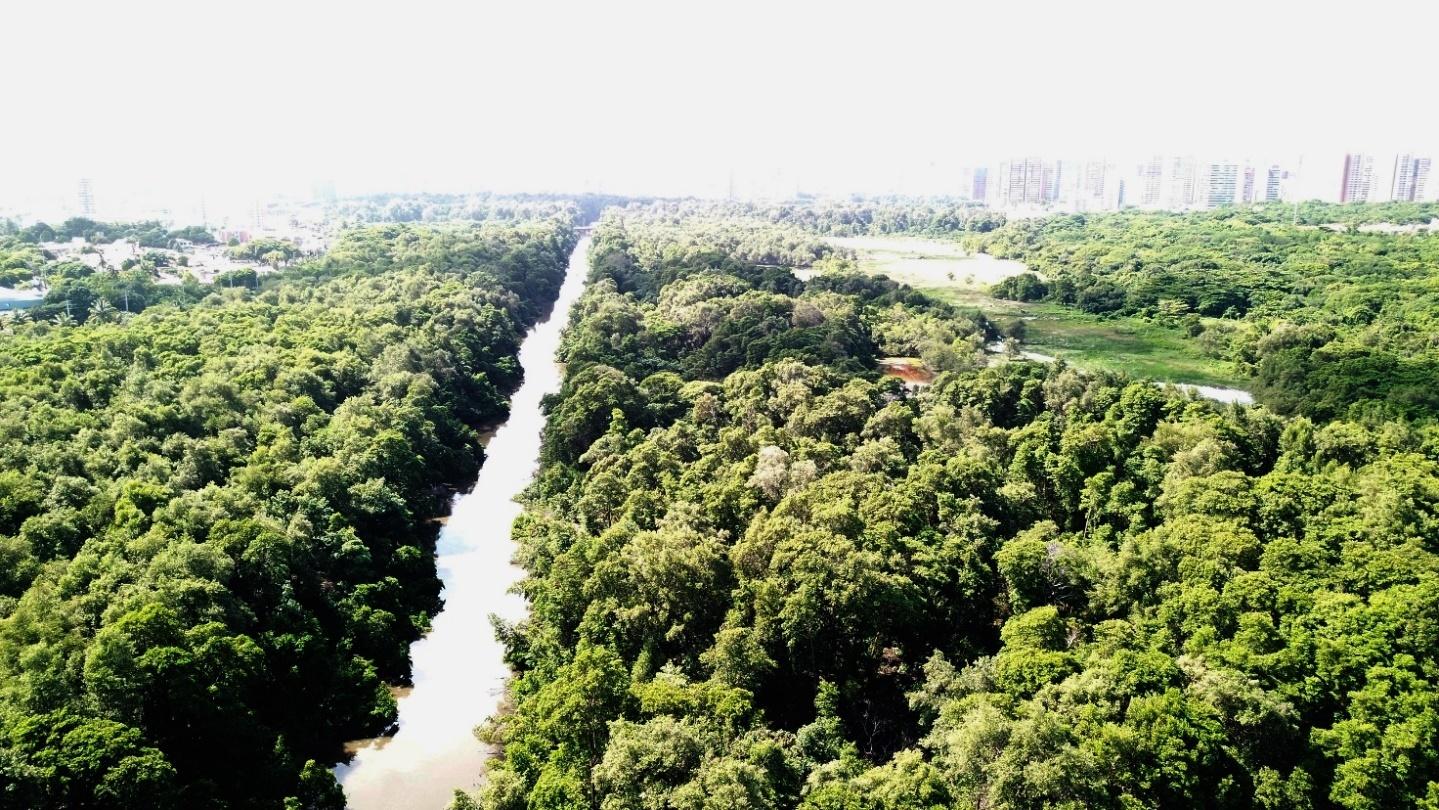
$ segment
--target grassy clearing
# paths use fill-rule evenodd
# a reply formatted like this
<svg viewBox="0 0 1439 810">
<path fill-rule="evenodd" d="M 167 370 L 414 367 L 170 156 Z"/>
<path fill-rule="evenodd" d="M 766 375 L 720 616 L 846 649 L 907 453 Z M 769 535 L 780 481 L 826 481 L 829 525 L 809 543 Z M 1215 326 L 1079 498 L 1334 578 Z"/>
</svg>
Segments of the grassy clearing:
<svg viewBox="0 0 1439 810">
<path fill-rule="evenodd" d="M 997 319 L 1022 318 L 1025 324 L 1024 349 L 1062 358 L 1080 368 L 1100 368 L 1126 372 L 1132 376 L 1170 382 L 1242 388 L 1245 381 L 1234 373 L 1229 363 L 1202 355 L 1193 342 L 1178 330 L 1135 318 L 1103 319 L 1054 304 L 1028 304 L 997 299 L 970 291 L 941 287 L 920 287 L 927 294 L 963 306 L 976 308 Z"/>
<path fill-rule="evenodd" d="M 987 294 L 989 286 L 1008 276 L 1025 271 L 1023 263 L 984 256 L 967 256 L 956 243 L 905 237 L 830 239 L 831 243 L 854 250 L 864 271 L 885 274 L 947 302 L 980 310 L 996 319 L 1023 318 L 1027 329 L 1023 342 L 1026 350 L 1059 357 L 1076 366 L 1124 371 L 1132 376 L 1170 382 L 1242 388 L 1244 381 L 1235 374 L 1228 363 L 1201 355 L 1196 345 L 1180 331 L 1136 318 L 1103 319 L 1059 305 L 1025 303 L 995 299 Z"/>
<path fill-rule="evenodd" d="M 980 292 L 1007 277 L 1024 272 L 1024 265 L 1016 261 L 996 259 L 985 254 L 967 255 L 957 243 L 930 239 L 899 237 L 851 237 L 827 239 L 831 244 L 850 249 L 858 256 L 860 267 L 867 272 L 883 274 L 918 288 L 937 286 Z"/>
<path fill-rule="evenodd" d="M 1102 319 L 1060 305 L 1023 303 L 996 299 L 976 292 L 943 287 L 919 287 L 926 293 L 958 305 L 976 308 L 1001 321 L 1013 318 L 1023 319 L 1025 326 L 1023 346 L 1027 350 L 1062 358 L 1071 364 L 1083 368 L 1100 368 L 1126 372 L 1132 376 L 1170 382 L 1242 388 L 1245 381 L 1235 374 L 1227 362 L 1202 355 L 1194 343 L 1178 330 L 1135 318 Z"/>
<path fill-rule="evenodd" d="M 1240 388 L 1244 381 L 1234 374 L 1229 363 L 1202 355 L 1184 334 L 1174 329 L 1133 318 L 1103 320 L 1057 307 L 1060 312 L 1035 316 L 1035 320 L 1026 322 L 1025 347 L 1064 358 L 1076 366 L 1120 370 L 1133 376 L 1165 381 Z"/>
</svg>

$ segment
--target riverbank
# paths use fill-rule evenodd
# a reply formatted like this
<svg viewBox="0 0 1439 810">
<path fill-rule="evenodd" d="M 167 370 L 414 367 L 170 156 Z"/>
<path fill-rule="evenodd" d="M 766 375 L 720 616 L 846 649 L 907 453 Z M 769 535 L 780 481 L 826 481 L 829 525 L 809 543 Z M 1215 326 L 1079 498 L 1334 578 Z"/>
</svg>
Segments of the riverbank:
<svg viewBox="0 0 1439 810">
<path fill-rule="evenodd" d="M 490 752 L 475 737 L 472 730 L 500 707 L 509 673 L 491 616 L 514 622 L 524 616 L 525 604 L 512 590 L 524 573 L 511 562 L 515 551 L 509 529 L 522 508 L 515 501 L 536 472 L 544 417 L 539 406 L 543 397 L 559 389 L 561 375 L 555 359 L 561 333 L 587 276 L 587 238 L 572 253 L 565 280 L 550 316 L 532 329 L 518 353 L 525 379 L 511 398 L 510 415 L 487 442 L 486 459 L 471 493 L 458 496 L 437 543 L 437 570 L 443 585 L 444 608 L 433 619 L 431 632 L 412 646 L 413 686 L 398 697 L 397 732 L 391 737 L 351 743 L 352 759 L 334 769 L 352 810 L 437 810 L 447 805 L 456 789 L 473 789 Z"/>
</svg>

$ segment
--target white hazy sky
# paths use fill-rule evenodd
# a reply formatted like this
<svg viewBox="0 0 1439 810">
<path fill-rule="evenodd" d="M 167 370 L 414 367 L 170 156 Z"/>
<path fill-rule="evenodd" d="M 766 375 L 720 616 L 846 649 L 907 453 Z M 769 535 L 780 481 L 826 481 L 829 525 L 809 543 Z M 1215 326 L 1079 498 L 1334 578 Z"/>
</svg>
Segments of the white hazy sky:
<svg viewBox="0 0 1439 810">
<path fill-rule="evenodd" d="M 1155 151 L 1254 157 L 1428 148 L 1439 143 L 1431 54 L 1439 31 L 1439 2 L 1223 1 L 1192 2 L 747 2 L 500 2 L 249 0 L 91 2 L 8 0 L 0 53 L 5 119 L 0 125 L 0 203 L 46 195 L 73 199 L 77 177 L 94 177 L 98 195 L 247 196 L 308 189 L 315 180 L 331 179 L 343 194 L 388 190 L 597 190 L 634 193 L 723 193 L 731 172 L 823 192 L 884 191 L 919 187 L 957 165 L 993 161 L 1015 153 L 1128 158 Z"/>
</svg>

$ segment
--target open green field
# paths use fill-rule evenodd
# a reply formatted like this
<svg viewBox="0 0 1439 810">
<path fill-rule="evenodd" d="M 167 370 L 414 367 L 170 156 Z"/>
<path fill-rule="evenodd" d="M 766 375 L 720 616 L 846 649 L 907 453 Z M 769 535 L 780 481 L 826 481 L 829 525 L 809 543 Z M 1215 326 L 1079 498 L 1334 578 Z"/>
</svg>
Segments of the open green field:
<svg viewBox="0 0 1439 810">
<path fill-rule="evenodd" d="M 906 237 L 865 237 L 828 240 L 855 252 L 862 270 L 883 274 L 955 305 L 977 308 L 996 320 L 1022 318 L 1027 331 L 1022 342 L 1026 351 L 1062 358 L 1080 368 L 1104 368 L 1160 381 L 1215 386 L 1238 387 L 1244 384 L 1227 362 L 1206 357 L 1180 331 L 1136 318 L 1101 318 L 1056 304 L 1016 302 L 993 298 L 987 292 L 990 285 L 1026 269 L 1021 262 L 966 255 L 957 243 Z"/>
<path fill-rule="evenodd" d="M 1076 366 L 1117 370 L 1132 375 L 1161 381 L 1232 387 L 1242 386 L 1243 382 L 1232 370 L 1229 363 L 1201 355 L 1184 335 L 1176 330 L 1133 318 L 1101 319 L 1054 305 L 1029 307 L 1030 313 L 1021 313 L 1021 317 L 1035 317 L 1026 323 L 1025 345 L 1028 349 L 1064 358 Z"/>
<path fill-rule="evenodd" d="M 983 290 L 1007 277 L 1025 272 L 1022 262 L 998 259 L 984 254 L 967 254 L 956 242 L 914 237 L 838 237 L 826 239 L 829 243 L 854 251 L 862 268 L 868 272 L 881 273 L 915 287 L 950 286 L 960 289 Z"/>
</svg>

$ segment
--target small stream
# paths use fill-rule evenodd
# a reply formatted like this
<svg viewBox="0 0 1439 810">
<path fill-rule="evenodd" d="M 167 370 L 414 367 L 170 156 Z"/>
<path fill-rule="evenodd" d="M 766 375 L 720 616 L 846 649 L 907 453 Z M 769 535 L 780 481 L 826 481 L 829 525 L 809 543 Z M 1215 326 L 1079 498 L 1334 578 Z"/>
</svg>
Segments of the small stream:
<svg viewBox="0 0 1439 810">
<path fill-rule="evenodd" d="M 411 647 L 414 687 L 398 692 L 398 731 L 393 737 L 351 742 L 352 760 L 334 769 L 352 810 L 444 810 L 456 789 L 474 790 L 489 752 L 475 737 L 472 730 L 499 709 L 509 672 L 489 617 L 493 613 L 511 621 L 524 617 L 524 600 L 509 591 L 523 574 L 511 561 L 516 551 L 509 532 L 522 507 L 514 500 L 532 480 L 537 469 L 542 427 L 541 397 L 560 388 L 561 375 L 555 356 L 570 308 L 581 293 L 587 272 L 588 238 L 577 245 L 551 315 L 532 329 L 518 353 L 525 379 L 511 398 L 510 415 L 486 445 L 486 458 L 472 492 L 456 497 L 449 518 L 438 539 L 437 566 L 443 585 L 444 609 L 434 617 L 431 632 Z"/>
</svg>

